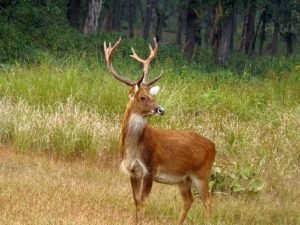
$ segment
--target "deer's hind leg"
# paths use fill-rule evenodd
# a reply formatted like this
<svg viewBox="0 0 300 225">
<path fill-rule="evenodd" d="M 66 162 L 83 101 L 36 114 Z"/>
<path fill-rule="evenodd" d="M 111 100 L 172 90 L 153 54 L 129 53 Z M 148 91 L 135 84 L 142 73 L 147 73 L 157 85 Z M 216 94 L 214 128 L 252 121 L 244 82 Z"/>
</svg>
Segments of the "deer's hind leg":
<svg viewBox="0 0 300 225">
<path fill-rule="evenodd" d="M 182 197 L 183 203 L 183 207 L 177 224 L 179 225 L 183 225 L 184 221 L 193 202 L 193 195 L 191 190 L 192 182 L 188 177 L 184 182 L 180 183 L 179 184 L 179 190 Z"/>
<path fill-rule="evenodd" d="M 209 187 L 208 183 L 209 179 L 209 176 L 203 176 L 199 175 L 201 176 L 193 176 L 192 179 L 193 183 L 194 183 L 197 190 L 202 200 L 205 210 L 206 217 L 209 218 L 211 213 L 211 197 L 209 191 Z"/>
</svg>

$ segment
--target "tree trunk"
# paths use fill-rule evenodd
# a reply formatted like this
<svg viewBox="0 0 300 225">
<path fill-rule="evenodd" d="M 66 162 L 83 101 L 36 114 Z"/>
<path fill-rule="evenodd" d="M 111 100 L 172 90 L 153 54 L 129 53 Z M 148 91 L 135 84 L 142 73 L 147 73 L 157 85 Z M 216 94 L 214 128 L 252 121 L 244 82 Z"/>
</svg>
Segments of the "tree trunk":
<svg viewBox="0 0 300 225">
<path fill-rule="evenodd" d="M 143 37 L 145 41 L 146 39 L 146 42 L 149 38 L 151 25 L 152 17 L 153 12 L 155 4 L 155 0 L 147 0 L 145 20 L 144 24 L 143 33 Z"/>
<path fill-rule="evenodd" d="M 121 30 L 121 26 L 122 10 L 122 1 L 120 0 L 113 0 L 112 3 L 112 30 L 120 32 Z"/>
<path fill-rule="evenodd" d="M 165 12 L 162 12 L 164 11 L 157 8 L 156 13 L 157 16 L 156 31 L 155 30 L 157 41 L 161 41 L 162 39 L 162 33 L 165 22 Z"/>
<path fill-rule="evenodd" d="M 183 5 L 179 11 L 177 22 L 176 40 L 176 44 L 180 46 L 181 46 L 182 42 L 182 30 L 184 30 L 184 25 L 186 21 L 186 7 L 184 6 Z"/>
<path fill-rule="evenodd" d="M 245 14 L 244 21 L 243 31 L 242 35 L 241 40 L 240 50 L 244 49 L 245 54 L 249 55 L 254 52 L 255 44 L 253 43 L 255 31 L 255 26 L 256 6 L 256 0 L 248 0 L 247 5 L 246 16 Z"/>
<path fill-rule="evenodd" d="M 279 23 L 280 22 L 274 21 L 274 25 L 272 39 L 272 47 L 271 51 L 272 55 L 277 55 L 278 51 L 278 47 L 279 33 L 280 28 Z"/>
<path fill-rule="evenodd" d="M 128 20 L 129 24 L 129 36 L 131 39 L 134 38 L 134 25 L 136 13 L 137 5 L 138 7 L 138 0 L 130 0 L 129 7 L 129 13 L 128 17 L 129 16 Z"/>
<path fill-rule="evenodd" d="M 69 22 L 70 25 L 74 27 L 79 28 L 80 24 L 80 20 L 81 6 L 81 0 L 70 0 L 68 3 L 67 14 L 67 18 Z"/>
<path fill-rule="evenodd" d="M 234 6 L 234 0 L 232 0 L 227 3 L 225 8 L 223 10 L 223 6 L 219 3 L 216 9 L 214 28 L 212 35 L 212 44 L 214 48 L 216 65 L 217 64 L 220 66 L 224 66 L 228 63 L 228 59 L 230 50 L 230 43 L 233 32 L 233 26 L 232 19 L 234 12 L 233 8 Z M 225 12 L 223 11 L 226 10 Z"/>
<path fill-rule="evenodd" d="M 232 16 L 231 20 L 232 18 L 231 24 L 232 22 L 232 33 L 230 41 L 230 51 L 233 51 L 234 49 L 234 33 L 235 33 L 237 29 L 236 20 L 236 16 L 237 16 L 235 12 L 234 11 Z"/>
<path fill-rule="evenodd" d="M 221 32 L 221 38 L 219 41 L 219 42 L 215 57 L 216 63 L 221 66 L 225 66 L 228 62 L 229 55 L 230 49 L 230 44 L 232 36 L 233 28 L 230 16 L 231 17 L 233 15 L 229 15 L 224 18 L 223 21 L 223 28 Z"/>
<path fill-rule="evenodd" d="M 186 39 L 184 47 L 184 54 L 190 62 L 191 58 L 192 60 L 193 52 L 196 42 L 196 38 L 195 34 L 196 28 L 196 22 L 197 16 L 195 13 L 194 8 L 197 3 L 197 0 L 189 0 L 187 8 L 187 14 L 186 35 Z"/>
<path fill-rule="evenodd" d="M 246 34 L 247 18 L 247 10 L 246 13 L 243 18 L 243 23 L 241 37 L 240 41 L 239 50 L 240 51 L 242 52 L 244 48 L 245 38 Z M 245 4 L 245 2 L 243 3 Z M 247 6 L 243 6 L 245 7 Z"/>
<path fill-rule="evenodd" d="M 143 12 L 143 8 L 141 0 L 138 0 L 138 9 L 139 9 L 142 21 L 142 24 L 146 23 L 145 22 L 144 13 Z"/>
<path fill-rule="evenodd" d="M 205 11 L 206 15 L 206 20 L 205 29 L 204 40 L 206 47 L 209 48 L 211 44 L 211 40 L 210 40 L 212 32 L 213 32 L 214 18 L 214 7 L 212 5 L 208 5 L 206 10 Z"/>
<path fill-rule="evenodd" d="M 178 9 L 171 11 L 167 14 L 167 10 L 169 5 L 169 1 L 167 0 L 165 0 L 163 3 L 163 4 L 162 8 L 160 8 L 157 1 L 156 13 L 157 17 L 156 30 L 156 36 L 158 41 L 162 41 L 163 37 L 163 30 L 166 26 L 167 25 L 166 21 L 174 15 L 178 10 Z"/>
<path fill-rule="evenodd" d="M 293 50 L 293 41 L 292 24 L 292 17 L 291 15 L 292 13 L 290 9 L 287 12 L 287 29 L 285 33 L 285 38 L 287 46 L 287 56 L 290 56 L 292 54 Z"/>
<path fill-rule="evenodd" d="M 85 35 L 89 34 L 94 33 L 97 31 L 98 27 L 98 21 L 102 7 L 103 0 L 89 0 L 89 3 L 88 14 L 85 21 L 84 32 Z"/>
<path fill-rule="evenodd" d="M 263 50 L 264 41 L 266 40 L 266 30 L 265 32 L 266 24 L 267 17 L 266 12 L 266 10 L 264 10 L 261 16 L 262 26 L 261 31 L 259 36 L 260 40 L 259 45 L 259 55 L 262 56 Z"/>
<path fill-rule="evenodd" d="M 250 45 L 250 49 L 248 53 L 249 58 L 251 55 L 252 57 L 253 52 L 254 54 L 255 49 L 255 45 L 259 29 L 260 29 L 260 26 L 262 22 L 262 15 L 261 15 L 258 23 L 256 27 L 256 30 L 254 36 Z"/>
<path fill-rule="evenodd" d="M 272 55 L 277 55 L 278 49 L 278 43 L 279 37 L 280 25 L 279 21 L 280 11 L 281 0 L 275 0 L 274 3 L 273 14 L 273 18 L 272 18 L 274 26 L 273 30 L 272 43 L 272 47 L 271 51 Z"/>
<path fill-rule="evenodd" d="M 104 19 L 103 26 L 104 24 L 104 28 L 106 32 L 111 32 L 112 30 L 112 9 L 110 9 Z"/>
<path fill-rule="evenodd" d="M 282 5 L 283 23 L 283 28 L 281 31 L 281 35 L 283 36 L 286 43 L 286 52 L 287 56 L 291 55 L 293 50 L 293 41 L 292 22 L 292 13 L 291 6 L 288 1 L 283 1 L 281 7 Z"/>
<path fill-rule="evenodd" d="M 286 38 L 287 48 L 287 56 L 288 56 L 292 55 L 293 51 L 293 42 L 291 34 L 290 36 Z"/>
</svg>

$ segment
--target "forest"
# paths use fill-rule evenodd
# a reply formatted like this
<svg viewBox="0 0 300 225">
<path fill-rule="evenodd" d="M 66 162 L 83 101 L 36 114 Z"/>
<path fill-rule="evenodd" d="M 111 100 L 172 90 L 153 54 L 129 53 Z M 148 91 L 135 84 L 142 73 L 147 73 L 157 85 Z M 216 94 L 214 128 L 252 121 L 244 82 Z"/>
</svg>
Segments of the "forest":
<svg viewBox="0 0 300 225">
<path fill-rule="evenodd" d="M 17 224 L 108 225 L 134 224 L 135 208 L 129 177 L 120 171 L 121 158 L 120 149 L 120 130 L 128 97 L 128 87 L 115 79 L 109 72 L 103 48 L 104 42 L 114 45 L 121 36 L 122 42 L 114 53 L 113 66 L 125 80 L 137 81 L 142 74 L 143 69 L 131 56 L 133 47 L 138 56 L 146 59 L 149 55 L 149 45 L 155 46 L 154 37 L 158 44 L 158 51 L 149 68 L 149 81 L 163 71 L 161 79 L 156 83 L 161 87 L 155 101 L 165 109 L 164 116 L 152 116 L 147 120 L 150 126 L 165 130 L 194 131 L 210 139 L 216 146 L 216 156 L 211 173 L 209 188 L 212 198 L 212 212 L 208 221 L 199 195 L 193 185 L 194 201 L 184 224 L 241 225 L 300 225 L 300 182 L 300 42 L 300 2 L 296 0 L 86 0 L 0 0 L 0 224 L 13 225 Z M 166 185 L 154 183 L 150 197 L 145 207 L 144 225 L 175 224 L 181 212 L 182 202 L 176 185 Z"/>
<path fill-rule="evenodd" d="M 300 3 L 295 0 L 257 0 L 251 1 L 231 0 L 217 1 L 195 0 L 175 1 L 165 0 L 161 1 L 155 0 L 130 0 L 126 1 L 118 0 L 105 1 L 101 0 L 72 0 L 68 1 L 58 0 L 47 1 L 43 0 L 0 0 L 0 11 L 1 26 L 0 35 L 1 39 L 0 46 L 1 56 L 0 61 L 5 62 L 15 60 L 29 62 L 38 60 L 40 53 L 46 51 L 59 56 L 65 56 L 77 50 L 81 52 L 92 52 L 94 48 L 99 46 L 105 37 L 122 36 L 127 39 L 150 41 L 154 36 L 164 46 L 175 55 L 182 57 L 189 62 L 206 63 L 205 59 L 218 66 L 224 66 L 243 64 L 242 60 L 235 64 L 235 60 L 242 58 L 247 61 L 263 56 L 297 56 L 298 50 L 298 36 L 300 28 Z M 171 53 L 160 57 L 174 57 Z"/>
</svg>

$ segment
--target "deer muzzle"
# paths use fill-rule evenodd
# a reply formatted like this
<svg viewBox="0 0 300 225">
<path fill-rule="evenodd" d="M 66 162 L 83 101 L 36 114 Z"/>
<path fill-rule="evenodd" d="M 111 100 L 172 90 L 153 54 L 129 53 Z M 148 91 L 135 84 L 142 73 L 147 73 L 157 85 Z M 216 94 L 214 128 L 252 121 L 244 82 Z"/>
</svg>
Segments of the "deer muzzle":
<svg viewBox="0 0 300 225">
<path fill-rule="evenodd" d="M 155 111 L 155 114 L 160 115 L 164 115 L 165 111 L 166 110 L 162 107 L 161 106 L 157 107 L 154 111 Z"/>
</svg>

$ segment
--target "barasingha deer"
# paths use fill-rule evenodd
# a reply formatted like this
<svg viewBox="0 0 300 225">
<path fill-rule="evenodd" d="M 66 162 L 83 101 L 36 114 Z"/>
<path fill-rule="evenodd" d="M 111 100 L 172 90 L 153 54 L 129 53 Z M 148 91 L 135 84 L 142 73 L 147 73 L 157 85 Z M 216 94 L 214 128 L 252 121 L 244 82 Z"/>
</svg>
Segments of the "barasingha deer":
<svg viewBox="0 0 300 225">
<path fill-rule="evenodd" d="M 149 57 L 145 60 L 139 57 L 136 53 L 133 48 L 131 57 L 143 65 L 143 71 L 142 75 L 137 82 L 130 81 L 119 75 L 113 67 L 112 62 L 112 56 L 115 51 L 121 42 L 121 37 L 113 47 L 110 42 L 108 48 L 104 41 L 104 51 L 108 69 L 116 79 L 124 83 L 130 87 L 129 94 L 129 99 L 126 108 L 121 129 L 121 137 L 120 142 L 122 161 L 121 168 L 130 178 L 136 210 L 136 224 L 142 224 L 143 210 L 145 202 L 149 195 L 154 181 L 159 183 L 168 184 L 177 184 L 183 200 L 183 207 L 178 222 L 179 225 L 183 223 L 192 204 L 193 200 L 193 195 L 191 190 L 192 184 L 197 188 L 203 201 L 207 213 L 209 214 L 211 207 L 211 202 L 208 187 L 208 182 L 215 156 L 215 148 L 213 143 L 208 139 L 194 132 L 188 131 L 164 130 L 151 127 L 147 125 L 147 118 L 152 115 L 163 115 L 165 110 L 155 102 L 155 96 L 159 90 L 158 86 L 150 87 L 161 78 L 162 73 L 156 78 L 150 81 L 146 81 L 148 75 L 149 65 L 156 55 L 158 50 L 158 44 L 154 38 L 155 46 L 153 50 L 149 43 L 150 53 Z"/>
</svg>

